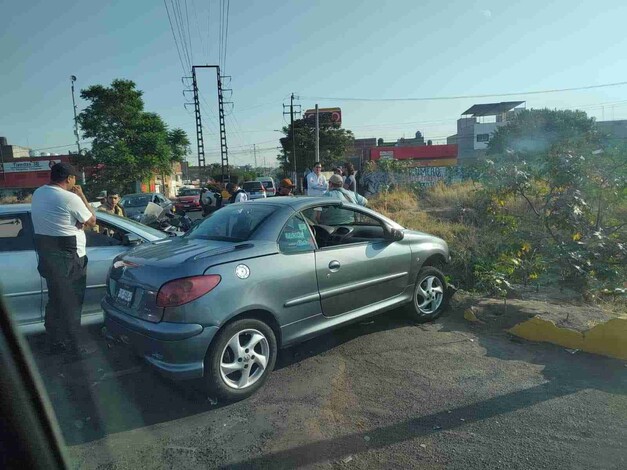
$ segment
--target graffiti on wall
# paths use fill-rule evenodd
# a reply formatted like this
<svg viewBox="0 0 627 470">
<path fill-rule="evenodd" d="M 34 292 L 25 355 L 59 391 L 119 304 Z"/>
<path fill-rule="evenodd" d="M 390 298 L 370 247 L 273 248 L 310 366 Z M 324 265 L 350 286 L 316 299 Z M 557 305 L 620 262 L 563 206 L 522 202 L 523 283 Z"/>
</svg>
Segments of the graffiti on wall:
<svg viewBox="0 0 627 470">
<path fill-rule="evenodd" d="M 402 172 L 387 172 L 381 171 L 367 172 L 363 174 L 360 183 L 363 191 L 366 197 L 388 190 L 392 186 L 427 187 L 432 186 L 441 181 L 448 183 L 457 182 L 463 180 L 463 172 L 461 167 L 414 167 Z"/>
</svg>

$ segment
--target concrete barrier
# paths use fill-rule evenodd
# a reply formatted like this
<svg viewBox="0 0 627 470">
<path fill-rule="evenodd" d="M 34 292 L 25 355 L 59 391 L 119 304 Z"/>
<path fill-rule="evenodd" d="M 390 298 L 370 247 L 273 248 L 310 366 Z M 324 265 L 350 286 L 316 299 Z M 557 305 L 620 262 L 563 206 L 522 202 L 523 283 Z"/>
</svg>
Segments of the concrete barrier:
<svg viewBox="0 0 627 470">
<path fill-rule="evenodd" d="M 570 348 L 620 359 L 627 359 L 627 318 L 616 318 L 612 319 L 581 332 L 573 329 L 559 327 L 552 321 L 537 316 L 514 326 L 507 331 L 514 335 L 532 341 L 546 342 Z"/>
</svg>

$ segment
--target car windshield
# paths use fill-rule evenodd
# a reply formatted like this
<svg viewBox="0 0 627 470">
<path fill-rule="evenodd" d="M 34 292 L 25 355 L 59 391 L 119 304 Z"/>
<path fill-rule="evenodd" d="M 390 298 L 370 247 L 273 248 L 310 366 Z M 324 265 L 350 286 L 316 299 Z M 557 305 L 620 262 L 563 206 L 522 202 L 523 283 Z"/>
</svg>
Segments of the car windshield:
<svg viewBox="0 0 627 470">
<path fill-rule="evenodd" d="M 185 237 L 191 239 L 199 239 L 223 241 L 234 241 L 236 242 L 248 240 L 251 236 L 276 209 L 274 206 L 247 203 L 229 206 L 218 211 L 188 232 Z"/>
<path fill-rule="evenodd" d="M 248 192 L 251 192 L 260 191 L 264 188 L 261 182 L 245 182 L 243 185 L 243 189 Z"/>
<path fill-rule="evenodd" d="M 123 197 L 120 203 L 123 207 L 127 208 L 132 207 L 140 207 L 147 206 L 152 200 L 152 196 L 147 194 L 145 195 L 141 195 L 127 196 Z"/>
<path fill-rule="evenodd" d="M 263 180 L 261 181 L 260 181 L 266 189 L 272 189 L 274 188 L 273 183 L 271 180 Z"/>
<path fill-rule="evenodd" d="M 202 194 L 200 189 L 183 189 L 179 191 L 178 195 L 179 197 L 186 196 L 194 196 Z"/>
</svg>

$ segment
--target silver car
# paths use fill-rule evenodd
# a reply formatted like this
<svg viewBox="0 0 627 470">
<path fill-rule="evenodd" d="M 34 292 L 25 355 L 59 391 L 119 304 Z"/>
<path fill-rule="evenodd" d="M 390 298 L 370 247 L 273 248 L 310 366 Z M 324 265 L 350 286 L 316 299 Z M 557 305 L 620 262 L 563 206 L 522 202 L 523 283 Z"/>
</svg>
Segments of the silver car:
<svg viewBox="0 0 627 470">
<path fill-rule="evenodd" d="M 228 400 L 244 399 L 262 386 L 274 366 L 278 350 L 355 321 L 403 306 L 419 321 L 434 320 L 446 304 L 446 280 L 439 268 L 449 261 L 448 245 L 438 237 L 405 229 L 391 220 L 369 209 L 329 198 L 278 197 L 230 205 L 217 211 L 182 237 L 170 238 L 133 249 L 115 260 L 108 278 L 107 295 L 102 302 L 108 338 L 129 346 L 164 375 L 177 379 L 203 378 L 212 396 Z"/>
<path fill-rule="evenodd" d="M 30 204 L 0 205 L 0 287 L 9 310 L 20 327 L 26 333 L 42 331 L 44 312 L 47 301 L 47 289 L 45 280 L 40 276 L 37 270 L 38 260 L 34 245 L 33 232 L 30 210 Z M 102 321 L 101 301 L 105 293 L 105 280 L 113 259 L 133 246 L 144 243 L 157 241 L 169 237 L 164 233 L 130 220 L 103 212 L 97 212 L 98 232 L 86 231 L 88 260 L 87 285 L 82 320 L 84 324 Z"/>
</svg>

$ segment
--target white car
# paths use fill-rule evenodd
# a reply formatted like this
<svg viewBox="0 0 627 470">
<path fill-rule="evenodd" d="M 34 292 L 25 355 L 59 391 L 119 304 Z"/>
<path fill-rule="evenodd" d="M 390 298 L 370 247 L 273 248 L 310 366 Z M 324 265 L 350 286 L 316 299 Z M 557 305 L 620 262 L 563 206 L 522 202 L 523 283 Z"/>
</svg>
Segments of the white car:
<svg viewBox="0 0 627 470">
<path fill-rule="evenodd" d="M 40 276 L 37 269 L 38 259 L 34 244 L 34 235 L 31 217 L 31 204 L 0 205 L 0 285 L 3 299 L 17 324 L 26 333 L 43 331 L 44 311 L 47 301 L 47 288 L 45 280 Z M 88 264 L 87 271 L 87 286 L 83 308 L 82 324 L 102 322 L 102 312 L 100 303 L 105 294 L 107 273 L 115 257 L 134 246 L 169 238 L 168 234 L 129 219 L 102 212 L 96 212 L 98 232 L 90 230 L 86 232 Z"/>
<path fill-rule="evenodd" d="M 258 181 L 263 184 L 266 191 L 266 195 L 267 197 L 271 197 L 276 195 L 276 185 L 273 178 L 269 177 L 259 177 L 254 181 Z"/>
</svg>

